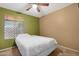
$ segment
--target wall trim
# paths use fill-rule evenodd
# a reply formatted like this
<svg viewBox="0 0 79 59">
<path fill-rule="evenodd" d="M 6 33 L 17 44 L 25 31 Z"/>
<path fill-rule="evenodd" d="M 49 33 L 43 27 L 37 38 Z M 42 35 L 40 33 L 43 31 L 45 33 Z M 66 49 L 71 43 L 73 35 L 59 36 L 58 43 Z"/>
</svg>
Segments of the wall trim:
<svg viewBox="0 0 79 59">
<path fill-rule="evenodd" d="M 79 54 L 79 50 L 74 49 L 61 45 L 57 45 L 59 46 L 66 49 L 76 52 L 78 52 Z"/>
<path fill-rule="evenodd" d="M 17 46 L 12 46 L 14 47 L 5 48 L 0 50 L 0 52 L 3 51 L 14 48 Z"/>
</svg>

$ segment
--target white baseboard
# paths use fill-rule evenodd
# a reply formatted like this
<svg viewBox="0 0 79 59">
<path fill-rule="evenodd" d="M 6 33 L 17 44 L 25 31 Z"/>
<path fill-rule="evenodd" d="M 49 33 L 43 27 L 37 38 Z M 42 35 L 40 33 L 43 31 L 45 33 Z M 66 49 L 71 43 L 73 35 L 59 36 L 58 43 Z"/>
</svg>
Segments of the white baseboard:
<svg viewBox="0 0 79 59">
<path fill-rule="evenodd" d="M 59 46 L 66 49 L 76 52 L 78 52 L 79 54 L 79 51 L 71 48 L 60 45 L 57 46 Z"/>
<path fill-rule="evenodd" d="M 15 46 L 7 48 L 4 49 L 1 49 L 0 51 L 4 51 L 10 49 L 17 47 Z"/>
</svg>

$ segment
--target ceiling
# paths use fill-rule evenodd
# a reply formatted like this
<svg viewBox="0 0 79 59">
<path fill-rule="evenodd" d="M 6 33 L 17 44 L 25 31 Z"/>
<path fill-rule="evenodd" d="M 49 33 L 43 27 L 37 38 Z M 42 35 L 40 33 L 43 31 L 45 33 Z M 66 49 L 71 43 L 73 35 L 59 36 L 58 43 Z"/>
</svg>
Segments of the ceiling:
<svg viewBox="0 0 79 59">
<path fill-rule="evenodd" d="M 67 6 L 71 5 L 71 3 L 50 3 L 48 7 L 43 7 L 45 6 L 39 7 L 41 8 L 41 12 L 36 12 L 38 11 L 34 8 L 32 8 L 28 11 L 26 11 L 26 7 L 27 3 L 0 3 L 0 7 L 2 7 L 13 10 L 21 12 L 25 14 L 34 16 L 39 17 L 45 16 L 46 15 L 50 13 L 58 10 Z"/>
</svg>

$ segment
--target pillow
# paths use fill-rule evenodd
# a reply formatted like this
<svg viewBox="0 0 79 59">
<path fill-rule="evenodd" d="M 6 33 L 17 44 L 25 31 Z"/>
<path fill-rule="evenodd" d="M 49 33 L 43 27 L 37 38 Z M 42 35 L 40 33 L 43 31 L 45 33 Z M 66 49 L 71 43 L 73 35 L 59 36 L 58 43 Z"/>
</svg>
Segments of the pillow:
<svg viewBox="0 0 79 59">
<path fill-rule="evenodd" d="M 15 38 L 19 39 L 18 38 L 20 39 L 25 38 L 30 38 L 32 36 L 28 34 L 20 34 Z"/>
</svg>

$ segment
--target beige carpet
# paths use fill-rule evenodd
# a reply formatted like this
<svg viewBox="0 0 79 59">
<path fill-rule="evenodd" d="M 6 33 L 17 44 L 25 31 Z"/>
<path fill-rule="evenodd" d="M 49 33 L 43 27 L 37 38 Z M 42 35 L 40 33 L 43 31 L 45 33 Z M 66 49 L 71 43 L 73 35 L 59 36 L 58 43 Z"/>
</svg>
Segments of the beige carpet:
<svg viewBox="0 0 79 59">
<path fill-rule="evenodd" d="M 79 56 L 79 52 L 72 51 L 68 49 L 66 49 L 62 47 L 59 47 L 53 52 L 48 56 Z"/>
<path fill-rule="evenodd" d="M 17 47 L 13 48 L 3 51 L 0 51 L 0 56 L 21 56 L 21 55 Z"/>
</svg>

